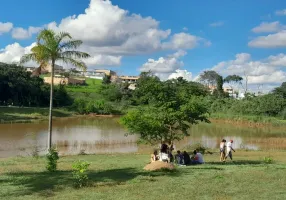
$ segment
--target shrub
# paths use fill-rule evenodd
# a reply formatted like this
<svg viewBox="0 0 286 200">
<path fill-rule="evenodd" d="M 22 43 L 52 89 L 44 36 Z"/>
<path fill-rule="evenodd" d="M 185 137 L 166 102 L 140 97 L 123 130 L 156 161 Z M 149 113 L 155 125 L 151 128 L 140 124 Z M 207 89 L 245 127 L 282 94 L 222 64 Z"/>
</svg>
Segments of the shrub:
<svg viewBox="0 0 286 200">
<path fill-rule="evenodd" d="M 190 145 L 185 148 L 187 151 L 192 152 L 195 150 L 198 152 L 203 153 L 201 154 L 205 154 L 207 148 L 200 143 L 195 143 L 197 144 Z"/>
<path fill-rule="evenodd" d="M 51 149 L 50 147 L 48 154 L 47 153 L 46 157 L 48 161 L 47 166 L 46 164 L 46 169 L 51 172 L 55 172 L 57 169 L 57 161 L 59 158 L 57 150 L 53 147 Z"/>
<path fill-rule="evenodd" d="M 264 157 L 263 161 L 265 164 L 269 164 L 273 163 L 273 159 L 270 157 Z"/>
<path fill-rule="evenodd" d="M 88 177 L 86 171 L 87 171 L 90 164 L 91 163 L 89 163 L 85 161 L 76 161 L 72 166 L 73 172 L 73 176 L 75 180 L 75 186 L 80 188 L 85 186 L 87 185 Z"/>
</svg>

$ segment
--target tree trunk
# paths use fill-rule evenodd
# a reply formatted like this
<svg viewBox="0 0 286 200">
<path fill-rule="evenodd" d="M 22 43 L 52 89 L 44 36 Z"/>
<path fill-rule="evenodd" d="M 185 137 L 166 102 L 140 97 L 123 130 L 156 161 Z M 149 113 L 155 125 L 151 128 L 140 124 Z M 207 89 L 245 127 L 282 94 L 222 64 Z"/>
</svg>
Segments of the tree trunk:
<svg viewBox="0 0 286 200">
<path fill-rule="evenodd" d="M 50 100 L 49 115 L 49 119 L 48 136 L 48 150 L 51 149 L 52 145 L 52 116 L 53 102 L 53 98 L 54 82 L 54 69 L 55 61 L 52 61 L 51 77 L 50 90 Z"/>
</svg>

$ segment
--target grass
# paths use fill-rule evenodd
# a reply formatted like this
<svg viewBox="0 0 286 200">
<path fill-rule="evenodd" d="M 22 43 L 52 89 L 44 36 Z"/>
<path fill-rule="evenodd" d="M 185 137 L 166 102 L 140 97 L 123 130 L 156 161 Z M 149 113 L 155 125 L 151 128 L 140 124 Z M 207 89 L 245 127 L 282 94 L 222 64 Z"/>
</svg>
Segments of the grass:
<svg viewBox="0 0 286 200">
<path fill-rule="evenodd" d="M 102 84 L 102 80 L 88 78 L 86 80 L 86 84 L 88 85 L 84 86 L 68 85 L 67 84 L 66 89 L 68 92 L 72 92 L 89 93 L 96 93 L 101 85 Z"/>
<path fill-rule="evenodd" d="M 22 107 L 0 107 L 0 123 L 19 122 L 29 122 L 35 120 L 43 120 L 48 118 L 49 110 L 48 108 L 34 108 L 28 107 L 30 108 L 25 107 L 21 108 Z M 63 108 L 60 109 L 54 109 L 53 112 L 53 116 L 56 117 L 68 117 L 73 115 L 74 114 L 68 111 Z"/>
<path fill-rule="evenodd" d="M 274 117 L 263 116 L 253 115 L 240 115 L 221 113 L 211 113 L 210 118 L 214 119 L 229 120 L 237 122 L 247 122 L 259 124 L 270 124 L 276 126 L 282 126 L 286 125 L 286 120 L 282 120 L 278 118 Z"/>
<path fill-rule="evenodd" d="M 106 200 L 117 199 L 131 200 L 136 199 L 148 200 L 163 199 L 176 199 L 180 198 L 185 199 L 285 199 L 286 193 L 285 189 L 286 181 L 286 176 L 283 175 L 286 169 L 286 152 L 238 151 L 234 155 L 235 162 L 228 162 L 224 164 L 216 161 L 220 158 L 217 154 L 209 155 L 205 155 L 206 164 L 197 166 L 179 167 L 173 172 L 164 171 L 154 172 L 147 172 L 142 169 L 149 160 L 149 155 L 132 154 L 67 156 L 59 159 L 59 171 L 55 173 L 48 173 L 45 169 L 45 162 L 44 158 L 35 159 L 31 158 L 16 158 L 0 159 L 0 183 L 1 181 L 0 193 L 1 199 L 45 199 L 48 197 L 52 199 L 102 199 Z M 79 189 L 74 189 L 71 168 L 73 162 L 80 159 L 90 162 L 89 175 L 90 186 L 85 188 Z M 270 154 L 274 161 L 274 164 L 265 164 L 263 158 Z"/>
</svg>

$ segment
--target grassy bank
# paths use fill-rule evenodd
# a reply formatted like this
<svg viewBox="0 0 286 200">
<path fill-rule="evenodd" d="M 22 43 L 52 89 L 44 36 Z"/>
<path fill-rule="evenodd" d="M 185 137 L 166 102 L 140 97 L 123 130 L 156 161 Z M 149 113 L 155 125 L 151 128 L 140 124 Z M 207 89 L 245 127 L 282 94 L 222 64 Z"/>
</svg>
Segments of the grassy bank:
<svg viewBox="0 0 286 200">
<path fill-rule="evenodd" d="M 219 156 L 214 154 L 205 156 L 206 164 L 198 166 L 178 167 L 175 172 L 147 172 L 142 169 L 149 160 L 149 155 L 97 155 L 75 156 L 62 157 L 59 161 L 59 171 L 55 173 L 48 173 L 45 169 L 45 162 L 44 158 L 35 159 L 31 158 L 20 158 L 0 159 L 0 178 L 1 184 L 0 191 L 1 199 L 45 199 L 48 197 L 51 199 L 122 199 L 126 200 L 141 199 L 181 199 L 285 199 L 286 193 L 285 189 L 286 181 L 286 176 L 283 175 L 286 169 L 286 152 L 279 152 L 271 153 L 275 162 L 272 164 L 265 164 L 262 158 L 270 152 L 250 151 L 241 151 L 234 154 L 235 162 L 228 162 L 224 164 L 217 162 Z M 71 171 L 72 162 L 82 159 L 92 163 L 89 170 L 89 176 L 90 186 L 82 189 L 74 189 Z"/>
<path fill-rule="evenodd" d="M 49 109 L 47 108 L 32 108 L 6 107 L 0 107 L 0 123 L 20 122 L 29 122 L 35 120 L 44 120 L 48 119 Z M 54 109 L 53 112 L 53 116 L 56 117 L 68 117 L 73 115 L 73 113 L 66 110 L 62 108 L 63 109 Z"/>
<path fill-rule="evenodd" d="M 253 125 L 259 125 L 257 126 L 264 125 L 270 125 L 268 124 L 275 126 L 285 126 L 286 124 L 286 120 L 284 120 L 274 117 L 261 116 L 245 115 L 239 115 L 220 113 L 212 113 L 210 116 L 211 119 L 220 120 L 225 120 L 226 122 L 235 123 L 239 123 Z"/>
</svg>

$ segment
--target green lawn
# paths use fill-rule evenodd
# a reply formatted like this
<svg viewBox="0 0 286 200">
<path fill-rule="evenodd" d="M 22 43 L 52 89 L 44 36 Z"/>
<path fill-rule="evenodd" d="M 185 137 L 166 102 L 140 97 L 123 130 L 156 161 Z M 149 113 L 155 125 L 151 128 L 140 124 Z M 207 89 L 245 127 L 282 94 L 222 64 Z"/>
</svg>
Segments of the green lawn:
<svg viewBox="0 0 286 200">
<path fill-rule="evenodd" d="M 109 200 L 113 199 L 132 200 L 155 200 L 160 199 L 164 200 L 179 199 L 263 199 L 285 199 L 286 195 L 285 184 L 286 186 L 286 178 L 285 174 L 286 166 L 286 152 L 276 152 L 276 153 L 256 151 L 242 151 L 234 153 L 235 162 L 228 162 L 224 164 L 217 162 L 218 158 L 218 154 L 208 155 L 204 156 L 207 163 L 199 166 L 177 167 L 177 170 L 173 172 L 147 172 L 142 169 L 149 160 L 149 155 L 134 154 L 69 156 L 60 158 L 59 163 L 59 171 L 55 173 L 48 173 L 45 169 L 45 162 L 44 158 L 35 159 L 31 158 L 18 158 L 0 159 L 0 183 L 1 181 L 0 193 L 1 199 L 47 199 L 67 199 L 71 200 L 76 199 L 96 199 Z M 73 162 L 80 159 L 91 162 L 89 173 L 89 187 L 78 189 L 73 188 L 73 181 L 71 173 L 71 166 Z M 265 155 L 272 155 L 275 163 L 271 164 L 264 164 L 262 160 Z"/>
<path fill-rule="evenodd" d="M 102 83 L 102 80 L 87 78 L 86 80 L 86 84 L 88 85 L 84 86 L 81 86 L 67 85 L 66 88 L 68 92 L 78 92 L 89 93 L 93 93 L 97 92 Z"/>
<path fill-rule="evenodd" d="M 0 107 L 0 123 L 5 123 L 13 121 L 14 122 L 25 122 L 35 120 L 43 120 L 48 118 L 49 110 L 48 108 L 31 108 L 9 107 Z M 53 112 L 53 116 L 56 117 L 68 117 L 73 115 L 74 114 L 70 112 L 62 108 L 63 109 L 54 109 Z"/>
</svg>

